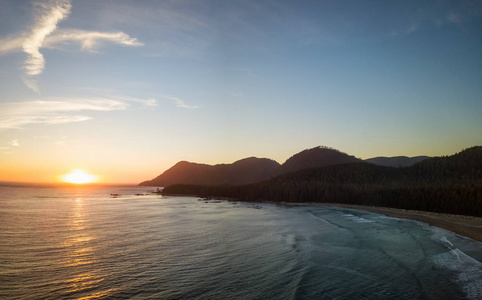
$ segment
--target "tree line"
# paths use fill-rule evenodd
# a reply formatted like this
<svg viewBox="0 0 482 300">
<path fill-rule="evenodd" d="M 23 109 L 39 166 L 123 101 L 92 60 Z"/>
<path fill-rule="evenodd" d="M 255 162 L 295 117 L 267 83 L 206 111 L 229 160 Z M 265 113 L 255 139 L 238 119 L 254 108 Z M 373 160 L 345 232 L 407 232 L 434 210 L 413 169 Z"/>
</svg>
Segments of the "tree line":
<svg viewBox="0 0 482 300">
<path fill-rule="evenodd" d="M 178 194 L 205 197 L 219 197 L 232 198 L 243 201 L 298 202 L 331 203 L 339 203 L 378 206 L 476 216 L 482 216 L 482 147 L 474 147 L 452 156 L 427 159 L 410 167 L 398 168 L 377 166 L 369 163 L 351 163 L 303 170 L 282 175 L 272 179 L 254 184 L 233 186 L 226 185 L 218 186 L 184 185 L 180 184 L 167 187 L 163 190 L 163 194 L 168 195 Z"/>
</svg>

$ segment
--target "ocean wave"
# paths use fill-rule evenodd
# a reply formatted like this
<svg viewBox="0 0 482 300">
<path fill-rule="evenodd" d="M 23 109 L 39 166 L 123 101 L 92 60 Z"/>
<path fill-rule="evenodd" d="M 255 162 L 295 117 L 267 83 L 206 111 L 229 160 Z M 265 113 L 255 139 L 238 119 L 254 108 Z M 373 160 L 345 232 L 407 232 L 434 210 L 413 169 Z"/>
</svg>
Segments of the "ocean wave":
<svg viewBox="0 0 482 300">
<path fill-rule="evenodd" d="M 376 221 L 366 219 L 361 217 L 355 216 L 351 214 L 346 214 L 342 216 L 353 221 L 357 223 L 373 223 Z"/>
<path fill-rule="evenodd" d="M 462 289 L 468 299 L 482 299 L 482 263 L 479 262 L 458 249 L 454 249 L 435 256 L 433 258 L 434 263 L 439 266 L 448 269 L 457 273 L 457 277 L 456 282 Z"/>
</svg>

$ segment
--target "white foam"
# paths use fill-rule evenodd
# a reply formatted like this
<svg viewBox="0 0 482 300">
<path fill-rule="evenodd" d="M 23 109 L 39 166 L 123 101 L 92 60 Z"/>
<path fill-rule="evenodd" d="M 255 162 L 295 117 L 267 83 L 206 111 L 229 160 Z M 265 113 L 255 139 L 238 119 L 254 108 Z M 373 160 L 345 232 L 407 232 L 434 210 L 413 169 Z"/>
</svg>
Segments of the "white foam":
<svg viewBox="0 0 482 300">
<path fill-rule="evenodd" d="M 295 240 L 295 235 L 293 234 L 288 234 L 285 238 L 285 242 L 290 246 L 294 246 L 296 241 Z"/>
<path fill-rule="evenodd" d="M 442 236 L 440 239 L 441 241 L 448 244 L 452 247 L 454 246 L 447 238 L 446 236 Z"/>
<path fill-rule="evenodd" d="M 357 219 L 352 220 L 357 223 L 373 223 L 374 221 L 361 218 Z"/>
<path fill-rule="evenodd" d="M 479 262 L 458 249 L 454 249 L 435 256 L 433 258 L 434 263 L 438 265 L 458 273 L 457 278 L 457 282 L 461 287 L 468 299 L 482 299 L 482 263 Z"/>
<path fill-rule="evenodd" d="M 459 255 L 458 254 L 455 250 L 451 250 L 450 252 L 457 258 L 459 262 L 462 262 Z"/>
<path fill-rule="evenodd" d="M 398 220 L 402 220 L 402 219 L 394 217 L 384 216 L 386 215 L 381 215 L 376 217 L 383 219 Z"/>
<path fill-rule="evenodd" d="M 355 216 L 351 214 L 346 214 L 342 216 L 353 221 L 357 223 L 372 223 L 376 221 L 369 220 L 359 217 Z"/>
</svg>

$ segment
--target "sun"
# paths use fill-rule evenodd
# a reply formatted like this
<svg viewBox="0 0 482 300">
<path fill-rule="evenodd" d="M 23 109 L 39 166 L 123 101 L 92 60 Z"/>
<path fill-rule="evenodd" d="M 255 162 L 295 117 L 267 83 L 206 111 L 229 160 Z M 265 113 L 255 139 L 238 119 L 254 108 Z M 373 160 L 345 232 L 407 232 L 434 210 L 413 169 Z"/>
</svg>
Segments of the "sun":
<svg viewBox="0 0 482 300">
<path fill-rule="evenodd" d="M 76 184 L 83 184 L 90 183 L 98 181 L 98 176 L 86 173 L 86 172 L 80 169 L 76 169 L 71 172 L 71 173 L 63 175 L 60 176 L 60 179 L 65 182 Z"/>
</svg>

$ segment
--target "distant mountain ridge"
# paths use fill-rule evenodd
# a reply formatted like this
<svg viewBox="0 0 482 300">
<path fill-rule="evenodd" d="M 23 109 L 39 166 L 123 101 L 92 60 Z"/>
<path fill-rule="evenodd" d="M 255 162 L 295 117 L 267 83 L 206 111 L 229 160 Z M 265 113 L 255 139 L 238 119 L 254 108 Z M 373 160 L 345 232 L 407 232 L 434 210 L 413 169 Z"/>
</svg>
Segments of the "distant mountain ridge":
<svg viewBox="0 0 482 300">
<path fill-rule="evenodd" d="M 426 159 L 430 157 L 426 156 L 421 156 L 411 157 L 401 156 L 397 156 L 395 157 L 376 157 L 364 160 L 366 162 L 381 166 L 396 167 L 396 168 L 401 167 L 407 167 Z"/>
<path fill-rule="evenodd" d="M 356 162 L 361 162 L 362 160 L 355 157 L 331 148 L 325 147 L 320 146 L 302 151 L 294 155 L 287 160 L 281 167 L 283 173 L 287 173 L 296 171 L 304 169 L 321 167 L 340 164 Z"/>
<path fill-rule="evenodd" d="M 279 175 L 280 165 L 276 161 L 264 158 L 251 157 L 239 160 L 231 164 L 222 164 L 214 165 L 200 164 L 184 161 L 179 162 L 175 165 L 154 179 L 142 182 L 140 185 L 147 186 L 167 186 L 180 183 L 191 184 L 209 185 L 238 184 L 247 184 L 262 181 L 273 177 Z"/>
<path fill-rule="evenodd" d="M 165 172 L 153 179 L 142 182 L 140 185 L 145 186 L 160 186 L 164 187 L 175 184 L 216 185 L 231 185 L 248 184 L 267 180 L 276 176 L 301 170 L 350 163 L 363 162 L 363 160 L 334 149 L 322 146 L 316 147 L 304 150 L 292 156 L 281 165 L 272 159 L 251 157 L 239 160 L 231 164 L 222 164 L 214 165 L 202 164 L 184 161 L 179 162 Z M 364 161 L 377 165 L 397 167 L 402 167 L 411 165 L 428 157 L 425 156 L 413 157 L 415 158 L 401 157 L 396 157 L 392 158 L 382 157 L 369 159 Z"/>
<path fill-rule="evenodd" d="M 350 163 L 303 169 L 294 172 L 286 173 L 266 181 L 240 186 L 209 186 L 178 184 L 167 187 L 162 191 L 163 195 L 179 194 L 206 197 L 223 197 L 236 199 L 240 201 L 254 201 L 320 203 L 341 203 L 399 208 L 406 209 L 476 216 L 482 217 L 482 146 L 475 146 L 450 156 L 428 158 L 408 167 L 396 168 L 377 165 L 365 162 Z"/>
<path fill-rule="evenodd" d="M 267 180 L 278 175 L 295 171 L 302 169 L 313 168 L 331 165 L 354 162 L 360 162 L 361 160 L 341 152 L 337 150 L 326 147 L 316 147 L 299 152 L 290 158 L 282 165 L 271 159 L 251 157 L 239 160 L 231 164 L 222 164 L 214 165 L 201 164 L 184 161 L 179 162 L 165 172 L 153 179 L 139 183 L 143 186 L 162 186 L 164 187 L 175 184 L 221 185 L 227 185 L 248 184 Z"/>
</svg>

